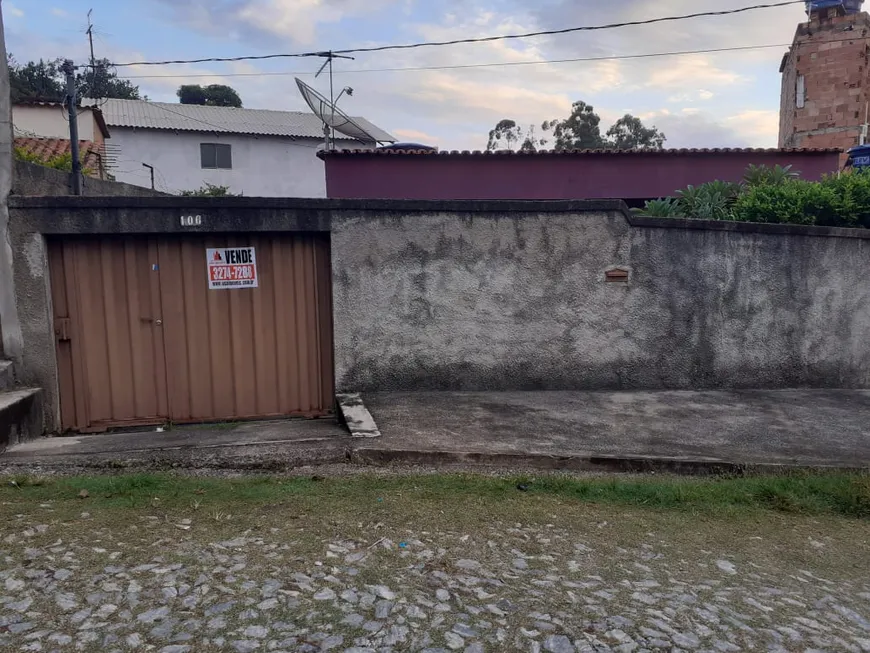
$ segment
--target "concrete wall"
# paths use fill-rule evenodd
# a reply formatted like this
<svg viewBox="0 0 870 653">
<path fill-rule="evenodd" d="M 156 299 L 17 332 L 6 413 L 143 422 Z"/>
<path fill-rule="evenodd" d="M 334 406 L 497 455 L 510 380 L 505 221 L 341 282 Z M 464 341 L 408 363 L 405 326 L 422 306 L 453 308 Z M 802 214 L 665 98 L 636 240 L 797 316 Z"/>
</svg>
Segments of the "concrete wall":
<svg viewBox="0 0 870 653">
<path fill-rule="evenodd" d="M 488 200 L 509 199 L 531 200 L 574 199 L 605 199 L 642 200 L 674 195 L 676 190 L 714 180 L 741 181 L 747 165 L 791 165 L 804 179 L 817 180 L 824 174 L 838 171 L 840 151 L 795 152 L 772 150 L 714 150 L 688 151 L 674 150 L 661 152 L 557 153 L 518 154 L 466 153 L 399 154 L 381 151 L 374 153 L 338 152 L 325 154 L 328 196 L 332 198 L 449 200 L 468 199 Z"/>
<path fill-rule="evenodd" d="M 14 159 L 12 173 L 12 194 L 23 196 L 56 196 L 71 195 L 70 174 L 62 171 Z M 118 182 L 97 179 L 83 175 L 83 191 L 85 196 L 124 196 L 129 197 L 162 196 L 166 194 L 138 186 Z"/>
<path fill-rule="evenodd" d="M 69 124 L 66 111 L 59 106 L 19 105 L 14 105 L 12 109 L 13 121 L 16 133 L 21 136 L 32 136 L 36 137 L 66 139 L 70 138 Z M 97 142 L 103 141 L 102 134 L 99 129 L 91 109 L 83 107 L 79 109 L 78 119 L 79 139 Z"/>
<path fill-rule="evenodd" d="M 439 389 L 479 390 L 832 387 L 870 387 L 870 232 L 791 227 L 629 218 L 615 204 L 546 209 L 544 204 L 515 203 L 514 209 L 485 210 L 485 202 L 480 210 L 335 215 L 332 222 L 336 380 L 339 391 Z M 605 271 L 619 265 L 631 271 L 629 284 L 605 282 Z"/>
<path fill-rule="evenodd" d="M 870 387 L 870 230 L 640 218 L 627 214 L 621 202 L 408 202 L 242 198 L 12 197 L 8 242 L 14 255 L 15 309 L 20 315 L 23 350 L 18 362 L 25 382 L 44 389 L 47 428 L 58 424 L 57 375 L 46 239 L 99 234 L 174 234 L 214 232 L 331 232 L 336 375 L 338 390 L 421 389 L 627 389 L 747 387 Z M 605 282 L 605 273 L 616 266 L 630 271 L 629 284 Z M 180 215 L 201 215 L 200 226 L 182 226 Z"/>
<path fill-rule="evenodd" d="M 0 60 L 0 331 L 2 331 L 2 354 L 8 357 L 21 356 L 23 347 L 21 330 L 17 308 L 17 298 L 13 269 L 13 253 L 10 234 L 11 227 L 7 201 L 12 184 L 13 136 L 9 75 L 7 59 Z M 0 9 L 0 48 L 5 52 L 5 39 L 2 12 Z"/>
<path fill-rule="evenodd" d="M 326 183 L 323 162 L 317 158 L 316 152 L 323 142 L 316 139 L 295 139 L 275 137 L 161 131 L 112 127 L 111 148 L 120 152 L 114 173 L 119 181 L 150 187 L 150 173 L 141 163 L 146 163 L 155 167 L 156 189 L 175 194 L 183 190 L 196 190 L 207 183 L 229 187 L 231 192 L 253 197 L 326 197 Z M 202 169 L 201 164 L 200 143 L 223 143 L 232 145 L 232 170 Z"/>
</svg>

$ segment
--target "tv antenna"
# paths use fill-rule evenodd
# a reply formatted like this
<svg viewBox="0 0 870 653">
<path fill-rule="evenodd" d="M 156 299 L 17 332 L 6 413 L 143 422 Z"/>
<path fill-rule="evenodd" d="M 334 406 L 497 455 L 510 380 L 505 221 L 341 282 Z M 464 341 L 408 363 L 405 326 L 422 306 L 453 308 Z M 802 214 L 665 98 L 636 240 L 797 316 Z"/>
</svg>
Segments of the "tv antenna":
<svg viewBox="0 0 870 653">
<path fill-rule="evenodd" d="M 90 62 L 93 67 L 95 57 L 94 57 L 93 34 L 93 24 L 91 18 L 93 9 L 89 9 L 87 13 L 87 20 L 88 24 L 87 28 L 86 33 L 88 37 L 90 46 Z"/>
<path fill-rule="evenodd" d="M 339 94 L 338 98 L 334 98 L 334 92 L 331 85 L 330 95 L 329 99 L 298 78 L 295 78 L 299 91 L 313 112 L 322 121 L 325 140 L 325 150 L 334 149 L 335 131 L 366 144 L 377 145 L 379 140 L 342 110 L 336 106 L 337 100 L 346 93 L 351 96 L 354 90 L 347 86 Z M 321 68 L 321 72 L 327 64 L 331 63 L 331 59 Z"/>
</svg>

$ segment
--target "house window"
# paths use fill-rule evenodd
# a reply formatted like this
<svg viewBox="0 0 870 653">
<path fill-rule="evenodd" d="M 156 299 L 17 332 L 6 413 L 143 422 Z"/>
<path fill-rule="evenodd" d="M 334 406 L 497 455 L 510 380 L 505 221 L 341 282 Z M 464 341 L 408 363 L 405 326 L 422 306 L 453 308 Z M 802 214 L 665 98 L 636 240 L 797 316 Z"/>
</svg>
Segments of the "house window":
<svg viewBox="0 0 870 653">
<path fill-rule="evenodd" d="M 806 99 L 805 78 L 803 75 L 798 75 L 796 83 L 796 108 L 804 108 Z"/>
<path fill-rule="evenodd" d="M 201 143 L 201 167 L 205 169 L 232 169 L 232 156 L 231 145 L 227 144 L 205 143 Z"/>
</svg>

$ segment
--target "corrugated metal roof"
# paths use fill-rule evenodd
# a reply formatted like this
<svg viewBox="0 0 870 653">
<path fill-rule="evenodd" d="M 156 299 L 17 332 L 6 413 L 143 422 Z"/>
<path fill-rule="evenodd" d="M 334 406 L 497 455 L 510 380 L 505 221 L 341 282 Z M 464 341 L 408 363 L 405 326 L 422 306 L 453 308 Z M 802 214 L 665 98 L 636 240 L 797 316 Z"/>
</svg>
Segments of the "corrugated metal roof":
<svg viewBox="0 0 870 653">
<path fill-rule="evenodd" d="M 114 127 L 241 134 L 306 138 L 323 138 L 322 123 L 314 114 L 310 113 L 162 103 L 146 101 L 110 99 L 99 104 L 108 125 Z M 364 118 L 353 118 L 376 139 L 382 142 L 395 142 L 395 138 L 387 132 L 374 125 Z"/>
<path fill-rule="evenodd" d="M 637 149 L 629 150 L 603 149 L 564 150 L 563 151 L 547 150 L 532 152 L 515 152 L 507 150 L 493 151 L 455 151 L 398 150 L 380 149 L 369 150 L 359 149 L 347 149 L 317 152 L 319 157 L 411 156 L 451 158 L 462 157 L 498 158 L 511 157 L 519 158 L 554 157 L 585 155 L 629 156 L 647 155 L 658 156 L 674 156 L 720 154 L 842 154 L 842 150 L 835 148 L 676 148 L 674 149 L 650 150 Z"/>
</svg>

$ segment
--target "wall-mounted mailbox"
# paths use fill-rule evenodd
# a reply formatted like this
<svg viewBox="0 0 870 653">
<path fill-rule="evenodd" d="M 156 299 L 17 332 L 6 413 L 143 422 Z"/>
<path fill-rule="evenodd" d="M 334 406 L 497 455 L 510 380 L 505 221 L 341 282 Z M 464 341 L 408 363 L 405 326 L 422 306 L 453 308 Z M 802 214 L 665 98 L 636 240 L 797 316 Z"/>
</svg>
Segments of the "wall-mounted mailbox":
<svg viewBox="0 0 870 653">
<path fill-rule="evenodd" d="M 629 270 L 625 268 L 614 268 L 609 270 L 605 271 L 605 281 L 612 283 L 629 283 L 630 274 Z"/>
</svg>

